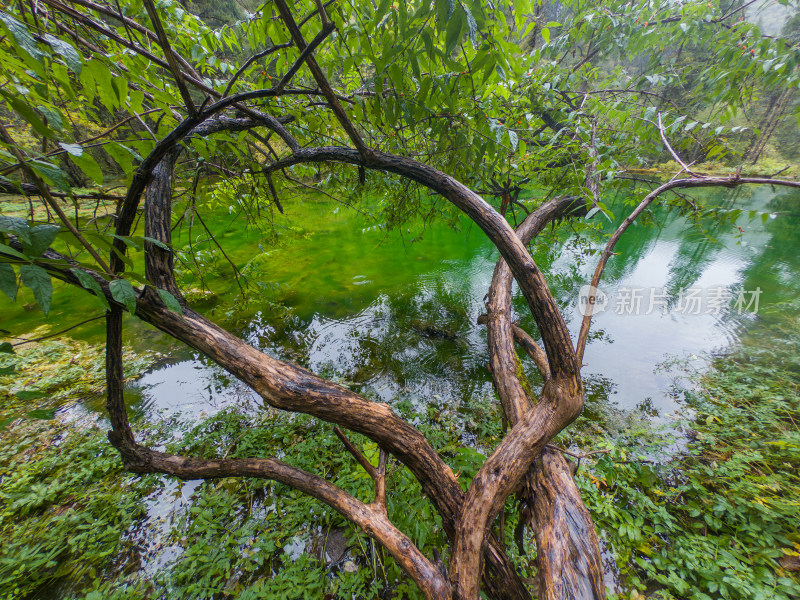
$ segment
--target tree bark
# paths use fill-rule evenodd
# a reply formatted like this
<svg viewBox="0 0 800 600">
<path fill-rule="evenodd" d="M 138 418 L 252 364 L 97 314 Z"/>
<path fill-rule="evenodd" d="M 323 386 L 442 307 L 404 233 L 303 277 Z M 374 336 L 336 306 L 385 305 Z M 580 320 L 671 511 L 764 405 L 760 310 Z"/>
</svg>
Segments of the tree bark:
<svg viewBox="0 0 800 600">
<path fill-rule="evenodd" d="M 556 451 L 545 449 L 533 464 L 520 491 L 521 497 L 533 510 L 539 574 L 539 600 L 565 600 L 569 598 L 604 599 L 605 592 L 598 540 L 590 515 L 582 501 L 564 458 Z M 512 298 L 512 273 L 502 258 L 495 268 L 487 303 L 487 317 L 491 372 L 507 419 L 514 426 L 530 409 L 533 400 L 513 344 L 514 339 L 529 345 L 534 342 L 522 332 L 516 332 L 511 320 Z M 547 223 L 566 214 L 584 210 L 583 200 L 572 197 L 552 200 L 529 215 L 516 231 L 526 245 L 538 235 Z M 530 351 L 545 381 L 550 379 L 549 365 L 544 361 L 539 348 L 534 344 Z"/>
</svg>

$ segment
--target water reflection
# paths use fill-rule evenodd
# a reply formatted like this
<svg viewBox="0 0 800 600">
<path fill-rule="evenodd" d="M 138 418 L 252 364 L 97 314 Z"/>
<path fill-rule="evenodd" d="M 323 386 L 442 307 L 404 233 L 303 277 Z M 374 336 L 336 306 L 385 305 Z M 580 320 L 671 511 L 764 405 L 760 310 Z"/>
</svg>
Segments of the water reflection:
<svg viewBox="0 0 800 600">
<path fill-rule="evenodd" d="M 387 402 L 409 401 L 422 411 L 428 403 L 456 407 L 474 397 L 492 397 L 484 326 L 476 326 L 498 254 L 481 232 L 471 227 L 458 232 L 442 227 L 428 227 L 420 242 L 410 243 L 400 234 L 361 233 L 355 216 L 326 214 L 317 206 L 326 228 L 286 250 L 263 258 L 261 269 L 277 284 L 249 314 L 237 314 L 243 338 L 273 356 L 290 360 L 342 383 L 367 396 Z M 741 189 L 714 195 L 722 210 L 746 209 L 734 223 L 704 222 L 699 230 L 674 210 L 657 210 L 648 217 L 660 226 L 634 226 L 623 236 L 605 272 L 600 288 L 617 299 L 628 290 L 643 291 L 638 311 L 608 309 L 596 315 L 583 371 L 589 389 L 586 418 L 597 418 L 600 403 L 665 417 L 676 409 L 680 398 L 671 392 L 676 373 L 659 367 L 681 358 L 701 364 L 704 357 L 737 341 L 752 315 L 738 314 L 728 302 L 717 311 L 687 311 L 681 293 L 698 288 L 707 299 L 713 290 L 762 290 L 761 309 L 797 295 L 798 285 L 792 274 L 800 269 L 796 232 L 800 219 L 796 192 L 774 193 L 767 188 Z M 141 378 L 142 411 L 153 416 L 179 412 L 191 420 L 232 405 L 256 410 L 259 402 L 247 388 L 201 357 L 162 365 Z M 579 329 L 578 290 L 590 280 L 604 235 L 547 234 L 534 251 L 562 307 L 573 337 Z M 514 305 L 523 327 L 535 334 L 536 328 L 522 297 L 516 292 Z M 534 369 L 523 357 L 528 373 Z"/>
</svg>

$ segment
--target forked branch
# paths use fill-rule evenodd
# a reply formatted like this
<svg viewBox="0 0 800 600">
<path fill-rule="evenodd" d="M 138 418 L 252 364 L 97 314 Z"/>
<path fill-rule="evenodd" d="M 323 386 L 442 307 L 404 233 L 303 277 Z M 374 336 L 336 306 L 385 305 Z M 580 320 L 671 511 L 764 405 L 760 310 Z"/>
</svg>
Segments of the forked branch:
<svg viewBox="0 0 800 600">
<path fill-rule="evenodd" d="M 382 507 L 385 512 L 386 509 L 386 468 L 388 456 L 384 449 L 379 449 L 379 459 L 377 468 L 370 463 L 369 461 L 337 426 L 334 431 L 337 436 L 342 442 L 346 448 L 373 480 L 375 484 L 375 505 Z"/>
</svg>

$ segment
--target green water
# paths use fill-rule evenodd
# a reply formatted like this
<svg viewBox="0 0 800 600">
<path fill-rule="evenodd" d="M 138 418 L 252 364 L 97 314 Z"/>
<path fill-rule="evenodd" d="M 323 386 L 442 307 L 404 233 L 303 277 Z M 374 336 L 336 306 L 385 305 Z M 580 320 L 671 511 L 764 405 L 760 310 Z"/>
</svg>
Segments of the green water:
<svg viewBox="0 0 800 600">
<path fill-rule="evenodd" d="M 177 245 L 191 242 L 208 276 L 201 282 L 183 267 L 183 287 L 209 288 L 216 295 L 197 303 L 199 309 L 270 354 L 293 361 L 346 384 L 368 396 L 390 402 L 406 399 L 416 406 L 440 404 L 455 408 L 473 398 L 492 396 L 484 328 L 476 324 L 498 255 L 481 231 L 463 219 L 459 227 L 417 224 L 388 232 L 357 213 L 325 198 L 286 205 L 286 216 L 275 216 L 277 244 L 271 234 L 245 225 L 235 211 L 220 211 L 205 219 L 217 239 L 250 282 L 247 302 L 242 300 L 230 267 L 198 223 L 180 225 Z M 675 409 L 679 400 L 672 392 L 674 372 L 663 366 L 675 359 L 701 358 L 741 341 L 750 322 L 789 310 L 784 305 L 798 297 L 800 195 L 764 187 L 708 192 L 701 198 L 724 208 L 745 210 L 734 224 L 705 223 L 703 235 L 676 212 L 659 209 L 651 216 L 655 226 L 634 225 L 620 242 L 599 287 L 613 300 L 606 311 L 596 314 L 592 339 L 585 355 L 589 418 L 604 407 L 639 409 L 664 416 Z M 233 403 L 258 405 L 250 392 L 204 358 L 192 354 L 142 322 L 130 317 L 126 325 L 127 340 L 137 349 L 157 349 L 173 357 L 144 376 L 137 387 L 143 408 L 156 414 L 179 411 L 191 415 L 211 412 Z M 545 234 L 535 249 L 535 259 L 544 269 L 575 336 L 581 316 L 577 310 L 579 290 L 590 279 L 603 238 L 614 226 L 606 222 L 602 232 L 574 234 L 567 224 Z M 25 289 L 16 304 L 0 299 L 0 326 L 17 336 L 44 322 L 56 330 L 102 313 L 98 302 L 82 291 L 58 285 L 49 317 L 30 307 L 32 299 Z M 735 295 L 711 312 L 704 303 L 696 315 L 681 305 L 680 290 L 696 290 L 703 302 L 723 289 Z M 740 288 L 747 293 L 760 289 L 758 312 L 736 310 L 734 297 Z M 638 311 L 614 310 L 626 290 L 640 290 L 641 304 Z M 69 332 L 79 339 L 102 340 L 102 320 Z M 535 333 L 535 328 L 520 297 L 515 304 L 523 326 Z M 622 197 L 611 201 L 618 220 L 625 215 Z"/>
</svg>

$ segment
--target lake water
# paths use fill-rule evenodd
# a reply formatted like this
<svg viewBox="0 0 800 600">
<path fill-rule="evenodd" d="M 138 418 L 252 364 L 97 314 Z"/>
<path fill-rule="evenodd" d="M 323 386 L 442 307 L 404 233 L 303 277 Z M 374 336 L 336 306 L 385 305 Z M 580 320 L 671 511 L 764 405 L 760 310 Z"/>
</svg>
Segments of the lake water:
<svg viewBox="0 0 800 600">
<path fill-rule="evenodd" d="M 249 271 L 258 279 L 271 282 L 232 318 L 224 316 L 233 309 L 224 301 L 237 290 L 230 277 L 208 281 L 221 300 L 205 304 L 206 310 L 230 325 L 257 347 L 344 383 L 370 397 L 389 402 L 408 400 L 419 406 L 432 403 L 455 406 L 476 395 L 492 395 L 484 327 L 477 325 L 498 253 L 475 225 L 465 224 L 458 230 L 438 225 L 388 232 L 364 229 L 363 218 L 328 202 L 317 202 L 310 215 L 307 207 L 289 208 L 286 223 L 301 229 L 280 248 L 251 259 Z M 798 293 L 800 196 L 763 187 L 717 192 L 704 196 L 724 210 L 744 210 L 738 219 L 723 225 L 704 222 L 702 232 L 676 211 L 656 210 L 653 224 L 634 225 L 622 238 L 599 286 L 609 299 L 604 311 L 595 313 L 591 339 L 584 358 L 588 396 L 587 417 L 602 409 L 641 410 L 662 420 L 678 407 L 680 396 L 674 393 L 675 361 L 701 367 L 709 355 L 724 350 L 747 333 L 747 324 L 795 299 Z M 230 404 L 253 401 L 248 392 L 200 357 L 187 357 L 149 372 L 139 381 L 143 403 L 157 412 L 208 413 Z M 546 233 L 535 247 L 535 258 L 544 269 L 575 338 L 580 322 L 579 293 L 594 272 L 596 253 L 615 226 L 606 222 L 601 233 L 571 234 L 568 226 Z M 257 232 L 242 236 L 235 224 L 220 229 L 234 245 L 233 260 L 241 264 L 258 243 Z M 535 326 L 519 293 L 514 302 L 523 327 L 536 335 Z M 618 221 L 626 214 L 620 201 L 612 204 Z M 529 374 L 535 371 L 525 357 Z"/>
<path fill-rule="evenodd" d="M 498 253 L 478 228 L 463 219 L 458 229 L 438 224 L 389 231 L 366 225 L 364 217 L 332 201 L 319 200 L 287 206 L 287 215 L 276 219 L 279 245 L 269 245 L 262 230 L 245 228 L 233 211 L 214 214 L 210 227 L 253 285 L 247 303 L 235 298 L 238 288 L 228 266 L 199 229 L 181 228 L 181 240 L 191 239 L 209 275 L 204 283 L 187 274 L 183 282 L 196 289 L 207 285 L 216 295 L 199 303 L 199 309 L 268 353 L 301 364 L 322 375 L 341 381 L 367 396 L 389 402 L 407 400 L 420 407 L 432 403 L 456 406 L 470 397 L 492 395 L 484 326 L 477 325 Z M 602 409 L 639 410 L 662 419 L 678 408 L 672 364 L 680 361 L 700 366 L 709 355 L 725 349 L 746 334 L 747 324 L 797 298 L 800 263 L 800 194 L 752 187 L 703 193 L 702 199 L 726 211 L 743 210 L 737 220 L 723 224 L 705 219 L 699 229 L 675 210 L 658 209 L 623 235 L 599 285 L 609 300 L 604 311 L 596 312 L 583 370 L 587 385 L 587 417 Z M 194 355 L 135 318 L 127 320 L 127 342 L 139 349 L 156 349 L 171 356 L 142 377 L 131 393 L 135 405 L 150 416 L 180 412 L 189 420 L 233 404 L 257 406 L 252 393 L 206 359 Z M 597 215 L 603 231 L 572 233 L 568 224 L 543 234 L 534 248 L 575 338 L 580 322 L 579 290 L 591 279 L 599 250 L 615 225 Z M 49 321 L 56 328 L 100 313 L 99 304 L 77 289 L 57 288 Z M 1 327 L 17 334 L 42 322 L 40 312 L 24 310 L 24 298 L 15 304 L 0 299 Z M 514 303 L 523 327 L 536 336 L 535 326 L 519 293 Z M 101 320 L 70 333 L 85 339 L 102 340 Z M 618 222 L 627 214 L 622 198 L 608 199 Z M 534 374 L 526 356 L 523 364 Z"/>
</svg>

